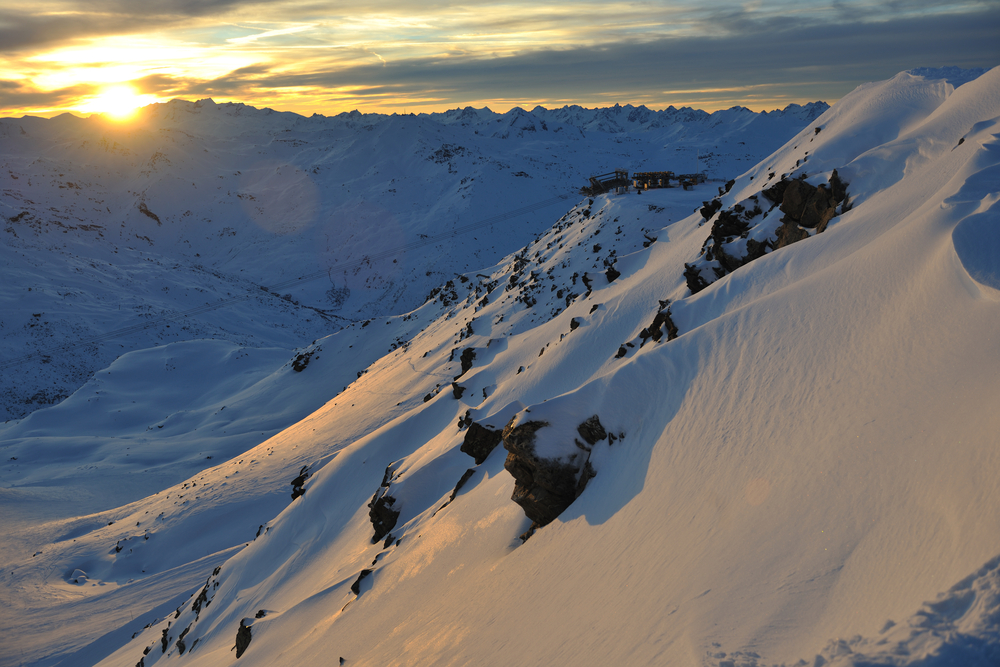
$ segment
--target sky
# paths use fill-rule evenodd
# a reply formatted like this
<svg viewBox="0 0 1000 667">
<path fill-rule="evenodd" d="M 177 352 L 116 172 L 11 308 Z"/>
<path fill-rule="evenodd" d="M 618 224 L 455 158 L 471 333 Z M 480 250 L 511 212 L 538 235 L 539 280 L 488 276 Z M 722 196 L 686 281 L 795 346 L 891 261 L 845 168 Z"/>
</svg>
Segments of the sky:
<svg viewBox="0 0 1000 667">
<path fill-rule="evenodd" d="M 521 1 L 369 0 L 364 3 L 299 0 L 4 0 L 0 9 L 0 116 L 108 113 L 125 116 L 136 106 L 173 99 L 230 101 L 304 114 L 334 115 L 349 110 L 389 113 L 430 112 L 474 105 L 502 112 L 512 107 L 641 104 L 657 109 L 688 106 L 710 111 L 742 104 L 757 112 L 820 99 L 832 103 L 864 82 L 885 79 L 911 67 L 990 67 L 1000 64 L 1000 0 L 748 0 L 683 0 L 676 2 Z"/>
</svg>

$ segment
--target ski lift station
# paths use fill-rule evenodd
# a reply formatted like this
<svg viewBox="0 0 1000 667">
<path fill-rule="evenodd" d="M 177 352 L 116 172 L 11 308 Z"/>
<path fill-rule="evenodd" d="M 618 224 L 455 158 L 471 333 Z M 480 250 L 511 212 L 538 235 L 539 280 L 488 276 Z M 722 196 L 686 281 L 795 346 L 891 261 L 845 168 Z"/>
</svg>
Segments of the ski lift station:
<svg viewBox="0 0 1000 667">
<path fill-rule="evenodd" d="M 671 171 L 636 172 L 630 175 L 627 170 L 616 169 L 612 172 L 590 177 L 590 185 L 582 187 L 580 193 L 591 196 L 613 191 L 617 194 L 628 192 L 632 187 L 638 192 L 644 190 L 676 187 L 680 186 L 687 190 L 694 185 L 706 182 L 706 174 L 702 172 L 691 174 L 676 174 Z"/>
</svg>

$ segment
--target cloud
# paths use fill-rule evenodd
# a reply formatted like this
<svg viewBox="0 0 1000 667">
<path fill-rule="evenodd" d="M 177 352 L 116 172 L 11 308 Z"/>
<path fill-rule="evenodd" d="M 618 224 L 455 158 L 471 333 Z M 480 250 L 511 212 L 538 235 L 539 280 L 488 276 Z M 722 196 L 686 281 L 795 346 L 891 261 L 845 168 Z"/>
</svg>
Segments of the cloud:
<svg viewBox="0 0 1000 667">
<path fill-rule="evenodd" d="M 784 106 L 782 102 L 840 98 L 861 82 L 886 78 L 901 70 L 923 65 L 993 66 L 1000 60 L 995 26 L 1000 25 L 1000 7 L 975 0 L 944 6 L 924 0 L 898 0 L 889 4 L 839 0 L 823 4 L 784 0 L 742 5 L 681 2 L 668 5 L 588 3 L 510 4 L 389 3 L 379 0 L 360 13 L 345 3 L 278 2 L 259 5 L 231 0 L 134 3 L 123 0 L 97 0 L 93 14 L 33 15 L 22 9 L 0 10 L 0 49 L 24 52 L 0 61 L 0 69 L 32 79 L 44 69 L 33 56 L 42 40 L 84 40 L 87 36 L 148 29 L 147 39 L 191 45 L 182 62 L 150 49 L 142 62 L 128 54 L 123 58 L 136 64 L 132 80 L 142 92 L 189 98 L 212 96 L 307 113 L 337 113 L 349 104 L 368 109 L 456 107 L 476 102 L 494 105 L 567 101 L 594 104 L 641 102 L 652 106 L 697 105 L 709 108 L 735 104 Z M 65 76 L 48 94 L 26 85 L 0 88 L 0 110 L 22 108 L 28 99 L 65 100 Z M 108 45 L 116 40 L 108 37 L 94 43 Z M 70 64 L 49 63 L 50 71 Z M 260 20 L 280 15 L 281 21 Z"/>
<path fill-rule="evenodd" d="M 809 87 L 840 97 L 861 82 L 886 78 L 901 70 L 924 65 L 990 66 L 998 60 L 994 26 L 1000 23 L 1000 11 L 990 11 L 947 17 L 918 17 L 890 23 L 843 23 L 823 26 L 790 19 L 780 26 L 745 24 L 742 32 L 716 37 L 659 38 L 640 43 L 616 43 L 568 49 L 537 49 L 502 58 L 433 56 L 342 67 L 310 67 L 304 71 L 270 68 L 236 72 L 200 86 L 235 93 L 252 88 L 275 90 L 290 88 L 345 89 L 356 87 L 359 100 L 379 95 L 442 97 L 457 105 L 469 100 L 497 98 L 578 99 L 599 97 L 602 91 L 621 91 L 642 97 L 657 97 L 668 104 L 671 93 L 722 99 L 751 87 L 771 87 L 774 96 L 781 87 L 793 86 L 797 98 Z"/>
</svg>

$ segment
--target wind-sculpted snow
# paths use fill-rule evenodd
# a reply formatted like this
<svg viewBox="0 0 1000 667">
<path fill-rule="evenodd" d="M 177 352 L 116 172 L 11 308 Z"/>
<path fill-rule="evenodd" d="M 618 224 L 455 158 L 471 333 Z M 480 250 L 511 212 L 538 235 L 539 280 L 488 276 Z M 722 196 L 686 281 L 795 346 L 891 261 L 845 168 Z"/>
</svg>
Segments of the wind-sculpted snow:
<svg viewBox="0 0 1000 667">
<path fill-rule="evenodd" d="M 261 354 L 251 378 L 205 391 L 205 411 L 164 390 L 165 421 L 155 422 L 144 448 L 176 469 L 156 447 L 173 423 L 199 418 L 198 430 L 223 426 L 216 404 L 240 405 L 242 424 L 263 424 L 285 404 L 295 423 L 240 453 L 124 506 L 19 529 L 5 549 L 10 590 L 32 590 L 30 603 L 18 594 L 3 623 L 39 664 L 202 665 L 239 664 L 490 664 L 893 665 L 994 664 L 999 646 L 996 591 L 1000 463 L 992 451 L 1000 418 L 992 405 L 1000 390 L 999 312 L 989 284 L 990 264 L 971 239 L 988 246 L 1000 97 L 1000 69 L 954 87 L 945 79 L 909 74 L 859 88 L 718 194 L 719 184 L 582 198 L 549 228 L 526 237 L 495 262 L 441 277 L 406 314 L 365 318 L 279 359 Z M 821 232 L 760 254 L 692 293 L 684 274 L 710 234 L 703 203 L 717 197 L 718 214 L 750 201 L 785 177 L 832 188 L 834 169 L 851 196 Z M 547 525 L 535 526 L 513 498 L 532 491 L 504 469 L 511 454 L 569 471 L 574 486 Z M 2 475 L 74 480 L 76 467 L 94 466 L 101 479 L 113 479 L 95 457 L 5 462 Z M 103 420 L 80 409 L 85 398 L 124 402 L 129 385 L 112 375 L 65 403 L 66 425 L 93 428 Z M 20 425 L 17 456 L 31 457 L 32 421 L 56 434 L 45 409 Z M 5 502 L 22 509 L 39 500 L 41 487 L 4 485 Z M 453 113 L 453 127 L 493 122 L 488 113 Z M 518 431 L 523 440 L 498 446 L 492 434 Z M 450 141 L 441 159 L 465 155 Z M 156 396 L 134 414 L 152 417 Z M 80 488 L 67 480 L 51 492 Z"/>
</svg>

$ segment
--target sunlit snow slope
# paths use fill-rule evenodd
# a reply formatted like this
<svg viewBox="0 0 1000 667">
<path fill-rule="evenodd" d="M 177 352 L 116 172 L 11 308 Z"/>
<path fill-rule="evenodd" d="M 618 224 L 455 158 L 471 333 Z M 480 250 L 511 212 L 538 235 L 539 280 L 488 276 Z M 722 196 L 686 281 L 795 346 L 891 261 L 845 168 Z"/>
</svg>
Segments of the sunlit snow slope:
<svg viewBox="0 0 1000 667">
<path fill-rule="evenodd" d="M 79 467 L 121 484 L 219 452 L 231 456 L 185 481 L 116 509 L 38 524 L 23 522 L 4 549 L 5 628 L 0 664 L 133 665 L 451 664 L 522 665 L 996 665 L 1000 660 L 1000 413 L 1000 208 L 1000 67 L 968 81 L 947 71 L 908 73 L 855 90 L 716 197 L 715 186 L 585 198 L 518 252 L 442 284 L 412 312 L 355 323 L 308 346 L 282 367 L 264 373 L 267 349 L 243 359 L 230 347 L 165 348 L 125 355 L 66 401 L 1 430 L 5 503 L 45 517 L 45 479 L 54 495 L 80 484 Z M 219 369 L 198 409 L 129 408 L 130 388 L 165 374 L 173 350 L 212 359 Z M 509 471 L 532 458 L 575 471 L 579 496 L 554 521 L 531 531 Z M 821 225 L 795 224 L 789 192 L 836 192 Z M 505 438 L 480 463 L 460 449 L 477 429 L 502 430 Z M 286 404 L 298 422 L 239 454 Z M 105 437 L 90 455 L 73 447 L 103 432 L 121 437 L 127 452 Z M 534 423 L 533 455 L 519 451 L 520 427 Z M 603 435 L 591 443 L 579 428 L 596 415 Z M 243 440 L 221 438 L 231 407 Z M 176 427 L 176 441 L 142 435 Z M 84 403 L 100 400 L 108 407 L 99 419 Z M 165 380 L 162 403 L 174 400 Z"/>
</svg>

